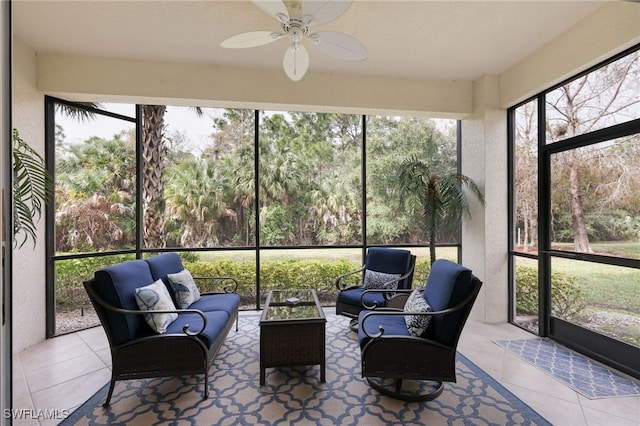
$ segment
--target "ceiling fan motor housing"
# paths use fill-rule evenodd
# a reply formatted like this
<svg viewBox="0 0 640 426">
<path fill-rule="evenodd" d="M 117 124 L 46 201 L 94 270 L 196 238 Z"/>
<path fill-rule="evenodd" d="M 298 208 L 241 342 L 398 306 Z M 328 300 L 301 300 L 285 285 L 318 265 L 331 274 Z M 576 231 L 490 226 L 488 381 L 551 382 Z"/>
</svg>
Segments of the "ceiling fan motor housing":
<svg viewBox="0 0 640 426">
<path fill-rule="evenodd" d="M 307 34 L 310 28 L 302 20 L 295 18 L 291 18 L 287 23 L 283 23 L 282 26 L 283 30 L 294 43 L 299 43 Z"/>
</svg>

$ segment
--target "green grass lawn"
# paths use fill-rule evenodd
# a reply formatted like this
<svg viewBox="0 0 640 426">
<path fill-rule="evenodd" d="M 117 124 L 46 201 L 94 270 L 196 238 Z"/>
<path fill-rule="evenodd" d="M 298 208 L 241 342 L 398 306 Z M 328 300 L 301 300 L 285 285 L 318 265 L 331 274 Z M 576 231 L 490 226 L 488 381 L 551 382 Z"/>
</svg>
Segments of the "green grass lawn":
<svg viewBox="0 0 640 426">
<path fill-rule="evenodd" d="M 600 254 L 614 256 L 631 258 L 636 259 L 640 258 L 640 244 L 636 241 L 614 241 L 610 242 L 595 242 L 591 243 L 591 247 L 595 253 Z M 572 251 L 573 249 L 573 243 L 553 243 L 552 245 L 557 248 Z"/>
<path fill-rule="evenodd" d="M 589 305 L 608 308 L 616 310 L 624 310 L 635 313 L 640 315 L 640 270 L 629 268 L 565 259 L 553 258 L 552 263 L 552 270 L 562 271 L 575 277 L 577 282 L 585 293 Z"/>
<path fill-rule="evenodd" d="M 584 292 L 590 306 L 640 314 L 640 270 L 629 268 L 561 258 L 552 258 L 552 271 L 560 271 L 575 277 L 578 284 Z M 623 242 L 600 242 L 591 244 L 594 252 L 616 256 L 635 258 L 640 258 L 640 246 L 639 242 L 625 241 Z M 519 258 L 517 264 L 536 266 L 537 261 L 523 258 Z M 558 244 L 554 243 L 554 247 L 572 249 L 574 244 L 568 243 Z"/>
</svg>

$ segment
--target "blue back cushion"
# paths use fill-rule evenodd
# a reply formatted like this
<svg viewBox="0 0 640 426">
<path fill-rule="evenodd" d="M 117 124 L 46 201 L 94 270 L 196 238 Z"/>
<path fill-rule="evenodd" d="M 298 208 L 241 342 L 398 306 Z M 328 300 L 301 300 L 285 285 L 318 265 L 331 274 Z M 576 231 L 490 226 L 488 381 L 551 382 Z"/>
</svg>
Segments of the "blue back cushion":
<svg viewBox="0 0 640 426">
<path fill-rule="evenodd" d="M 135 310 L 139 310 L 134 294 L 136 288 L 148 285 L 155 281 L 152 276 L 148 264 L 143 260 L 135 260 L 115 265 L 96 271 L 94 275 L 96 292 L 110 304 L 120 308 Z M 150 329 L 142 315 L 124 314 L 107 311 L 107 316 L 112 332 L 115 344 L 120 344 L 150 333 Z"/>
<path fill-rule="evenodd" d="M 365 265 L 365 269 L 392 274 L 399 274 L 404 275 L 410 270 L 412 261 L 410 251 L 401 249 L 393 249 L 377 247 L 372 247 L 368 249 Z M 408 279 L 404 279 L 399 282 L 398 288 L 405 289 L 410 288 L 410 283 Z"/>
<path fill-rule="evenodd" d="M 161 279 L 167 284 L 169 284 L 167 280 L 167 274 L 178 273 L 184 269 L 181 259 L 178 253 L 173 252 L 169 253 L 166 253 L 145 259 L 149 266 L 154 280 Z"/>
<path fill-rule="evenodd" d="M 442 259 L 438 259 L 432 266 L 424 292 L 424 297 L 432 308 L 432 311 L 440 311 L 454 306 L 461 301 L 468 295 L 472 287 L 472 271 L 465 267 L 456 263 Z M 454 314 L 433 316 L 425 336 L 446 344 L 450 344 L 454 341 L 459 318 L 462 313 L 460 311 Z"/>
</svg>

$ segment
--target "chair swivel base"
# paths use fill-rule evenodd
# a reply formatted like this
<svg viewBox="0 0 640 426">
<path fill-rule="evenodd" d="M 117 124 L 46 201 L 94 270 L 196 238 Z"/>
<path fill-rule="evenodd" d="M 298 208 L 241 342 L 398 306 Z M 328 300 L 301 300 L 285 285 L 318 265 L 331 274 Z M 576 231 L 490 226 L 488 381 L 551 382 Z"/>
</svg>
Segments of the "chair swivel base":
<svg viewBox="0 0 640 426">
<path fill-rule="evenodd" d="M 350 320 L 349 327 L 353 332 L 358 333 L 358 329 L 359 327 L 358 322 L 358 318 L 354 318 Z"/>
<path fill-rule="evenodd" d="M 419 402 L 430 401 L 435 399 L 442 394 L 444 387 L 443 382 L 437 381 L 424 381 L 408 380 L 411 384 L 411 390 L 402 390 L 403 379 L 384 379 L 372 377 L 365 377 L 372 388 L 383 394 L 392 398 L 409 402 Z"/>
</svg>

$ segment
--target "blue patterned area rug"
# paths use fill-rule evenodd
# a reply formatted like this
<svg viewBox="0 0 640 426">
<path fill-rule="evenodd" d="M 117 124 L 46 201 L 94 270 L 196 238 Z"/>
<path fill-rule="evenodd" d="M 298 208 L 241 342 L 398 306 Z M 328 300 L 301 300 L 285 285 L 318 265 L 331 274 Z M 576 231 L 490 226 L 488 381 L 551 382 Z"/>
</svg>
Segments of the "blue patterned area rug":
<svg viewBox="0 0 640 426">
<path fill-rule="evenodd" d="M 640 381 L 636 380 L 603 365 L 552 341 L 540 338 L 512 340 L 498 340 L 496 343 L 532 365 L 544 371 L 586 397 L 591 399 L 635 396 L 640 395 Z"/>
<path fill-rule="evenodd" d="M 203 401 L 201 396 L 203 379 L 197 376 L 123 381 L 116 384 L 110 408 L 102 408 L 108 386 L 102 389 L 64 421 L 62 425 L 139 425 L 182 424 L 205 425 L 272 425 L 279 424 L 322 425 L 379 425 L 400 424 L 441 425 L 446 424 L 469 425 L 550 425 L 546 420 L 459 353 L 457 364 L 458 383 L 445 383 L 445 390 L 437 400 L 424 403 L 408 403 L 383 396 L 371 388 L 360 375 L 360 357 L 356 334 L 349 330 L 347 318 L 327 315 L 326 351 L 327 359 L 325 383 L 319 383 L 319 366 L 267 369 L 265 386 L 259 386 L 259 316 L 241 316 L 239 332 L 232 330 L 210 369 L 210 397 Z"/>
</svg>

